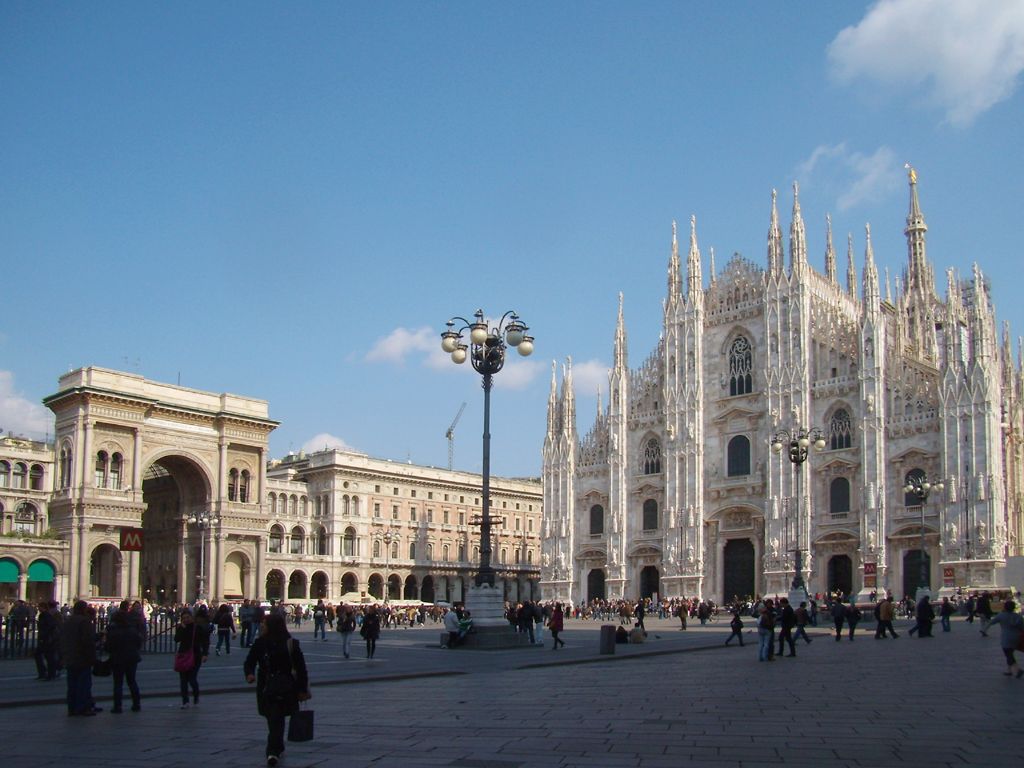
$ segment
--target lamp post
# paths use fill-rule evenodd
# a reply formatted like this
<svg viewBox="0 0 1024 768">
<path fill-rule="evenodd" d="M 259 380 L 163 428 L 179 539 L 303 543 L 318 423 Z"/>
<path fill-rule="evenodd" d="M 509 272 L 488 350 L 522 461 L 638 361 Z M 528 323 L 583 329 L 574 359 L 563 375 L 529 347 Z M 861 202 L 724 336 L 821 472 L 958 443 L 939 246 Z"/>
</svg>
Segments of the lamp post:
<svg viewBox="0 0 1024 768">
<path fill-rule="evenodd" d="M 812 444 L 817 451 L 824 450 L 826 443 L 823 434 L 820 429 L 812 427 L 808 429 L 780 430 L 772 438 L 771 446 L 774 453 L 780 454 L 784 446 L 788 446 L 788 458 L 796 469 L 796 495 L 797 513 L 795 529 L 796 542 L 795 551 L 794 576 L 791 586 L 791 591 L 807 592 L 802 572 L 802 555 L 800 522 L 802 513 L 801 492 L 801 477 L 804 465 L 808 457 L 809 448 Z"/>
<path fill-rule="evenodd" d="M 454 317 L 447 322 L 447 328 L 442 334 L 442 349 L 450 355 L 454 364 L 463 364 L 468 356 L 473 367 L 483 377 L 482 384 L 484 392 L 482 488 L 482 512 L 480 528 L 480 567 L 475 579 L 476 586 L 495 586 L 495 572 L 491 565 L 490 470 L 490 395 L 493 376 L 503 369 L 508 346 L 515 347 L 521 356 L 529 356 L 533 350 L 533 337 L 527 334 L 528 328 L 514 311 L 505 312 L 495 326 L 489 326 L 482 310 L 477 309 L 472 322 L 461 317 Z M 469 345 L 464 343 L 462 333 L 469 330 Z M 456 323 L 463 324 L 456 330 Z"/>
<path fill-rule="evenodd" d="M 926 560 L 925 539 L 925 506 L 931 490 L 943 491 L 944 485 L 941 481 L 932 483 L 924 472 L 909 474 L 903 489 L 905 493 L 913 495 L 916 499 L 921 509 L 920 548 L 920 572 L 918 596 L 922 590 L 930 591 L 928 565 Z"/>
<path fill-rule="evenodd" d="M 200 568 L 197 581 L 197 602 L 206 599 L 205 589 L 206 583 L 206 569 L 205 558 L 206 536 L 205 531 L 210 527 L 219 523 L 220 519 L 214 513 L 207 509 L 201 509 L 193 512 L 186 518 L 188 522 L 197 526 L 200 532 Z"/>
<path fill-rule="evenodd" d="M 398 541 L 400 528 L 391 524 L 384 532 L 381 537 L 385 545 L 385 557 L 386 561 L 384 582 L 383 589 L 383 600 L 386 605 L 389 601 L 389 581 L 390 555 L 392 542 Z"/>
</svg>

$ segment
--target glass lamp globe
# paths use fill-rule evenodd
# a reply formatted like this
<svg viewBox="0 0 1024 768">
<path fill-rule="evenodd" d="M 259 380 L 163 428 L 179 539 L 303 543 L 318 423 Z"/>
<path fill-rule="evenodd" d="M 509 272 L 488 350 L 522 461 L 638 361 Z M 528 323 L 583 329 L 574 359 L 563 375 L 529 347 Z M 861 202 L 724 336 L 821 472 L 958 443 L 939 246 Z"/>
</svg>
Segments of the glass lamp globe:
<svg viewBox="0 0 1024 768">
<path fill-rule="evenodd" d="M 480 323 L 475 323 L 471 329 L 470 338 L 473 344 L 477 345 L 481 345 L 486 341 L 488 334 L 486 324 Z"/>
<path fill-rule="evenodd" d="M 464 363 L 467 357 L 466 349 L 463 345 L 454 349 L 451 353 L 451 358 L 454 363 L 459 364 Z"/>
<path fill-rule="evenodd" d="M 533 337 L 528 336 L 524 336 L 520 342 L 516 347 L 520 355 L 524 357 L 529 356 L 534 351 Z"/>
<path fill-rule="evenodd" d="M 521 329 L 513 326 L 506 332 L 506 340 L 509 346 L 517 347 L 521 344 L 524 338 L 524 335 Z"/>
<path fill-rule="evenodd" d="M 777 453 L 781 453 L 783 446 L 781 440 L 773 442 L 771 447 L 773 452 Z"/>
<path fill-rule="evenodd" d="M 453 352 L 457 346 L 458 342 L 458 337 L 454 334 L 450 335 L 446 334 L 442 334 L 442 349 L 449 354 Z"/>
</svg>

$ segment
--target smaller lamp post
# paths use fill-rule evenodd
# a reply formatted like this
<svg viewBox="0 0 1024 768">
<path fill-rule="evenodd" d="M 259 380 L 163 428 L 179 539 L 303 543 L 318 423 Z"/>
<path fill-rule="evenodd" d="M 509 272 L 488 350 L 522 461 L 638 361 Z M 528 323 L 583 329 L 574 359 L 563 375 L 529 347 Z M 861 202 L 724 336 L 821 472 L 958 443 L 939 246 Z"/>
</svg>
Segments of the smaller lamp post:
<svg viewBox="0 0 1024 768">
<path fill-rule="evenodd" d="M 802 511 L 801 494 L 801 477 L 804 464 L 808 458 L 809 448 L 812 444 L 816 450 L 821 451 L 826 447 L 824 436 L 820 429 L 812 427 L 808 429 L 780 430 L 772 438 L 771 446 L 774 453 L 780 454 L 784 446 L 788 446 L 788 458 L 796 469 L 796 490 L 797 516 L 795 530 L 796 537 L 794 578 L 791 584 L 791 591 L 807 592 L 802 573 L 801 518 Z"/>
<path fill-rule="evenodd" d="M 187 522 L 196 525 L 200 532 L 200 568 L 197 581 L 197 602 L 206 599 L 206 565 L 205 561 L 206 533 L 207 529 L 218 524 L 220 520 L 214 513 L 207 509 L 201 509 L 193 512 L 186 517 Z"/>
<path fill-rule="evenodd" d="M 917 501 L 921 509 L 920 538 L 920 584 L 916 597 L 920 600 L 920 592 L 925 591 L 930 592 L 928 565 L 926 558 L 925 527 L 925 506 L 931 490 L 943 491 L 945 485 L 940 481 L 933 484 L 924 472 L 920 472 L 909 475 L 903 488 L 904 492 L 913 496 Z"/>
</svg>

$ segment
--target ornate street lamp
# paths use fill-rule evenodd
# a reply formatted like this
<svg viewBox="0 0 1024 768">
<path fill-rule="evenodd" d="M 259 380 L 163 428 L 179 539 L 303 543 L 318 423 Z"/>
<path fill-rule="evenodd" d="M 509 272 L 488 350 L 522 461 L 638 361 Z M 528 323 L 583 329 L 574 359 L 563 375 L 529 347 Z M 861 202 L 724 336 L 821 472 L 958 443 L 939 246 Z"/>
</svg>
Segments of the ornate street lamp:
<svg viewBox="0 0 1024 768">
<path fill-rule="evenodd" d="M 800 526 L 802 510 L 801 495 L 801 479 L 804 464 L 808 457 L 809 449 L 812 444 L 816 451 L 824 450 L 826 443 L 822 430 L 813 427 L 808 429 L 780 430 L 772 438 L 771 446 L 774 453 L 780 454 L 784 447 L 788 447 L 788 458 L 796 469 L 796 493 L 797 513 L 796 522 L 795 570 L 790 590 L 807 592 L 802 573 L 802 551 L 800 535 Z"/>
<path fill-rule="evenodd" d="M 208 509 L 193 511 L 186 518 L 187 522 L 197 526 L 200 532 L 200 568 L 197 581 L 197 602 L 206 599 L 205 589 L 206 585 L 206 566 L 205 559 L 206 537 L 205 531 L 209 528 L 218 524 L 221 519 Z"/>
<path fill-rule="evenodd" d="M 469 358 L 473 367 L 483 378 L 482 385 L 484 392 L 482 492 L 482 514 L 480 524 L 480 567 L 475 579 L 476 586 L 495 586 L 495 572 L 491 565 L 490 468 L 490 395 L 493 376 L 504 367 L 507 346 L 515 347 L 521 356 L 529 356 L 533 350 L 533 337 L 527 334 L 528 328 L 514 311 L 505 312 L 495 326 L 489 326 L 482 310 L 477 309 L 472 322 L 461 317 L 454 317 L 447 322 L 447 328 L 442 334 L 442 349 L 449 354 L 454 364 L 462 364 Z M 463 332 L 469 330 L 469 346 L 463 341 Z"/>
<path fill-rule="evenodd" d="M 924 472 L 917 472 L 909 475 L 903 488 L 904 492 L 915 497 L 921 509 L 920 546 L 920 585 L 919 590 L 930 590 L 929 581 L 928 564 L 926 560 L 925 537 L 925 506 L 931 490 L 941 491 L 945 488 L 941 481 L 932 483 Z"/>
</svg>

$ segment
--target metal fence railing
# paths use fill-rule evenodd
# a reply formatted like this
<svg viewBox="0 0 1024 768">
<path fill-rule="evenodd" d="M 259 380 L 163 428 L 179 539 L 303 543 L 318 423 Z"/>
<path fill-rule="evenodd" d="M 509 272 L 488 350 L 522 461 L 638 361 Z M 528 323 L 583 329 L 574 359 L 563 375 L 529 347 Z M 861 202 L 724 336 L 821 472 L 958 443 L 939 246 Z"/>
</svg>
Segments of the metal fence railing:
<svg viewBox="0 0 1024 768">
<path fill-rule="evenodd" d="M 0 659 L 19 659 L 33 657 L 37 644 L 37 621 L 33 618 L 22 618 L 7 616 L 0 622 Z M 146 623 L 146 635 L 143 642 L 142 652 L 148 654 L 171 653 L 175 651 L 174 632 L 177 620 L 174 616 L 164 613 L 154 613 Z M 102 612 L 96 618 L 96 631 L 98 635 L 105 632 L 108 620 L 106 613 Z"/>
</svg>

